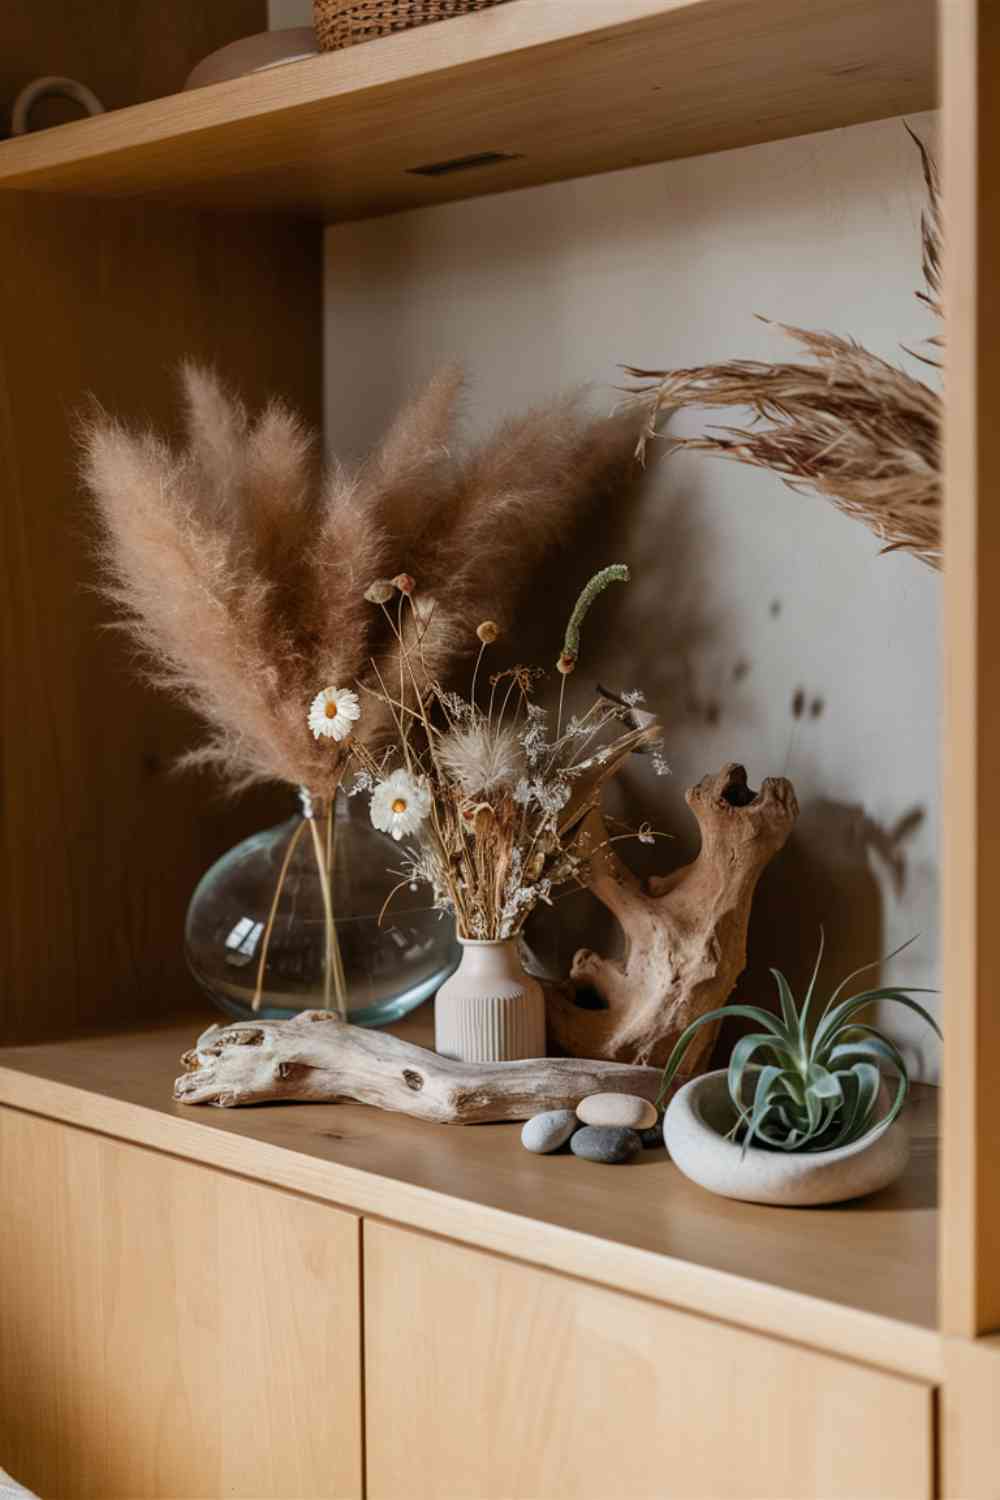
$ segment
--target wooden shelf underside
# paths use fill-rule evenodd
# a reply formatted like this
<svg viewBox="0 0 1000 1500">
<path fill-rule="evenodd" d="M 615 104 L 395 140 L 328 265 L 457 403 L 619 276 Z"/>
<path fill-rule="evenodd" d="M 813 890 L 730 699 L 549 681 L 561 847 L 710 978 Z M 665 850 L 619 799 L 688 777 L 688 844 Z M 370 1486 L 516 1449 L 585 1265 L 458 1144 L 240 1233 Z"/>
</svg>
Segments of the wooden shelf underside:
<svg viewBox="0 0 1000 1500">
<path fill-rule="evenodd" d="M 914 1152 L 904 1181 L 867 1202 L 827 1209 L 781 1210 L 725 1201 L 694 1187 L 658 1149 L 627 1168 L 610 1169 L 563 1156 L 537 1158 L 521 1149 L 516 1126 L 443 1127 L 353 1104 L 285 1106 L 230 1110 L 176 1106 L 170 1095 L 181 1052 L 190 1047 L 208 1016 L 149 1029 L 0 1051 L 0 1102 L 325 1200 L 358 1213 L 391 1220 L 716 1318 L 933 1381 L 940 1376 L 940 1343 L 936 1331 L 936 1090 L 917 1087 L 909 1110 Z M 431 1011 L 428 1006 L 395 1030 L 424 1045 L 430 1041 Z"/>
<path fill-rule="evenodd" d="M 118 197 L 156 197 L 208 207 L 279 211 L 335 222 L 657 161 L 706 153 L 933 107 L 936 94 L 935 0 L 568 0 L 515 0 L 511 4 L 291 65 L 0 143 L 0 188 Z M 413 169 L 496 152 L 510 159 L 435 176 L 414 175 Z"/>
</svg>

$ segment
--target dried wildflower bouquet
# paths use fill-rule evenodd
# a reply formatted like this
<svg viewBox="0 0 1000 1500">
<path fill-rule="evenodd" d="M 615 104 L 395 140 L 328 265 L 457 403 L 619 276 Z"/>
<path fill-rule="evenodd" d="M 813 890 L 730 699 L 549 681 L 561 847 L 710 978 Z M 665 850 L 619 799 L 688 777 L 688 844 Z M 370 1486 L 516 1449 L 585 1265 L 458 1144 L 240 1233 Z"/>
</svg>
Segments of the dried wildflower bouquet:
<svg viewBox="0 0 1000 1500">
<path fill-rule="evenodd" d="M 580 879 L 593 849 L 583 826 L 587 813 L 596 808 L 602 787 L 633 751 L 648 750 L 662 770 L 660 730 L 653 716 L 638 707 L 639 694 L 620 699 L 600 692 L 584 713 L 564 719 L 565 683 L 577 660 L 580 623 L 590 603 L 609 582 L 627 580 L 627 569 L 615 565 L 596 575 L 580 597 L 557 665 L 562 684 L 556 723 L 532 698 L 539 671 L 519 666 L 491 675 L 477 696 L 486 653 L 498 636 L 497 624 L 487 619 L 476 630 L 480 645 L 468 698 L 429 680 L 421 652 L 426 623 L 415 591 L 403 592 L 393 616 L 388 599 L 382 601 L 399 643 L 400 679 L 394 684 L 379 673 L 367 693 L 394 721 L 393 742 L 379 758 L 360 742 L 353 751 L 360 768 L 357 784 L 369 792 L 372 823 L 395 838 L 414 840 L 403 856 L 397 888 L 429 886 L 436 906 L 455 915 L 460 939 L 496 943 L 517 936 L 530 912 L 540 903 L 551 904 L 555 889 Z M 644 826 L 639 837 L 653 837 Z"/>
</svg>

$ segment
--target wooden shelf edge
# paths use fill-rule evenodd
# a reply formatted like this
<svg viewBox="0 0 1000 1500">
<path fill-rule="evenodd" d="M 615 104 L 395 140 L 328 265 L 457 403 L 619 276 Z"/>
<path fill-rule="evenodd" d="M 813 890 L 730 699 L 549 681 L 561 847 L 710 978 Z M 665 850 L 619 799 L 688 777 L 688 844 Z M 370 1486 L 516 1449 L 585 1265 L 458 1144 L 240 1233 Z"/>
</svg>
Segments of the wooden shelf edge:
<svg viewBox="0 0 1000 1500">
<path fill-rule="evenodd" d="M 350 1212 L 396 1223 L 683 1310 L 927 1382 L 939 1382 L 943 1368 L 942 1340 L 935 1330 L 738 1275 L 523 1216 L 253 1138 L 225 1133 L 187 1113 L 174 1115 L 0 1065 L 0 1104 L 325 1201 Z"/>
<path fill-rule="evenodd" d="M 181 202 L 203 208 L 277 212 L 333 223 L 827 130 L 932 107 L 935 97 L 935 0 L 713 0 L 518 0 L 494 9 L 415 29 L 341 51 L 0 143 L 0 189 Z"/>
<path fill-rule="evenodd" d="M 616 31 L 675 12 L 700 9 L 715 0 L 592 0 L 582 14 L 563 0 L 518 0 L 518 6 L 448 20 L 448 24 L 421 28 L 414 44 L 413 34 L 403 33 L 277 68 L 145 102 L 0 142 L 0 188 L 59 188 L 63 179 L 92 161 L 235 127 L 241 123 L 319 108 L 345 97 L 367 98 L 389 87 L 401 87 L 544 47 L 573 41 L 585 45 L 597 34 Z"/>
</svg>

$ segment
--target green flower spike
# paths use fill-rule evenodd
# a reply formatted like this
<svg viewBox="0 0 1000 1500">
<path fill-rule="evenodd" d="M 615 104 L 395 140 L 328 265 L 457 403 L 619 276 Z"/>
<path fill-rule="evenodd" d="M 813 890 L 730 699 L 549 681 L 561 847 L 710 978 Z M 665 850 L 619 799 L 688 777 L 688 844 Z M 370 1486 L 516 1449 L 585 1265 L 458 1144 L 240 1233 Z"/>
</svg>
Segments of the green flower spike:
<svg viewBox="0 0 1000 1500">
<path fill-rule="evenodd" d="M 581 626 L 589 609 L 599 594 L 613 582 L 627 583 L 630 579 L 630 569 L 624 564 L 614 564 L 606 567 L 593 576 L 580 594 L 570 617 L 566 630 L 561 654 L 557 662 L 557 670 L 565 676 L 574 670 L 579 655 Z"/>
</svg>

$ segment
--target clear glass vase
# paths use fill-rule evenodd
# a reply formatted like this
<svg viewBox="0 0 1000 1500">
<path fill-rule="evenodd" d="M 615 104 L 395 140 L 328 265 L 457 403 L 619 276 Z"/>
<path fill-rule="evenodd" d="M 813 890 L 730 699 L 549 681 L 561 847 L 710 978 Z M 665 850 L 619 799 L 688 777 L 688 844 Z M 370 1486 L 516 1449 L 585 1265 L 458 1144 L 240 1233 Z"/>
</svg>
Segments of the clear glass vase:
<svg viewBox="0 0 1000 1500">
<path fill-rule="evenodd" d="M 433 994 L 457 966 L 459 955 L 452 920 L 429 907 L 426 891 L 398 890 L 386 909 L 387 898 L 399 882 L 399 846 L 372 827 L 363 799 L 338 794 L 331 809 L 302 792 L 302 813 L 237 845 L 209 869 L 196 888 L 188 908 L 185 936 L 187 962 L 199 985 L 226 1014 L 237 1019 L 285 1019 L 303 1010 L 328 1008 L 342 1012 L 352 1023 L 375 1026 L 397 1020 Z"/>
</svg>

